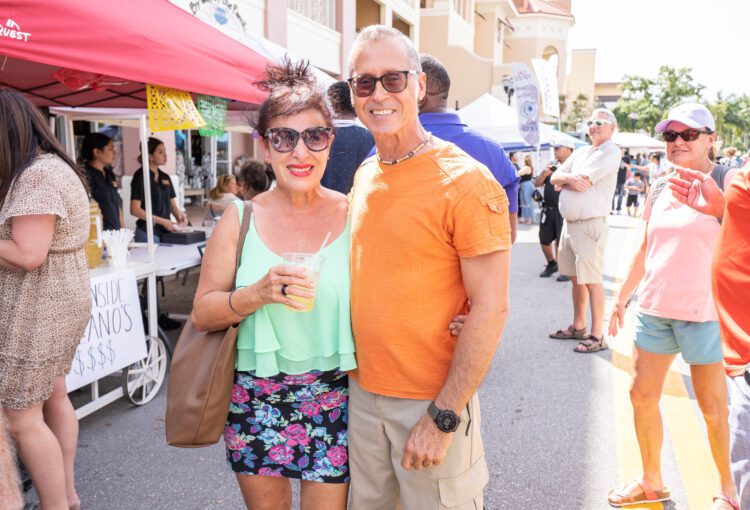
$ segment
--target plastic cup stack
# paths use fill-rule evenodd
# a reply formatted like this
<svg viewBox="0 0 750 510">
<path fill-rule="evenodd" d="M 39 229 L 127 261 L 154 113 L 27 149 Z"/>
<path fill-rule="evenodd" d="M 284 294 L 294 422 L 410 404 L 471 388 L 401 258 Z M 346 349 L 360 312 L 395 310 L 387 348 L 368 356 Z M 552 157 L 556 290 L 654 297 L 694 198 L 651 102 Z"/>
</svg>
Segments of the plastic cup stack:
<svg viewBox="0 0 750 510">
<path fill-rule="evenodd" d="M 128 246 L 134 236 L 134 232 L 129 229 L 121 229 L 119 230 L 107 230 L 102 232 L 102 238 L 106 246 L 109 257 L 110 263 L 114 268 L 119 269 L 127 266 L 128 252 Z"/>
</svg>

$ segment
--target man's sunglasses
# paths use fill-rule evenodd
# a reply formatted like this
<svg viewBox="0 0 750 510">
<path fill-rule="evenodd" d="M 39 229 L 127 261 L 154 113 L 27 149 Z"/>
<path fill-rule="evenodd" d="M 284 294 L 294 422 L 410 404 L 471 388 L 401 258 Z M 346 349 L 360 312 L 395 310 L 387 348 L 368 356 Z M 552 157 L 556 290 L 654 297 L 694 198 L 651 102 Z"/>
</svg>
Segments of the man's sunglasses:
<svg viewBox="0 0 750 510">
<path fill-rule="evenodd" d="M 607 125 L 612 125 L 613 123 L 607 120 L 603 119 L 596 119 L 592 120 L 588 120 L 587 122 L 587 126 L 589 127 L 594 126 L 601 127 Z"/>
<path fill-rule="evenodd" d="M 288 153 L 293 151 L 297 145 L 300 138 L 301 137 L 305 145 L 310 151 L 319 152 L 325 150 L 329 145 L 333 131 L 331 127 L 315 127 L 309 128 L 300 133 L 294 129 L 282 127 L 267 129 L 265 137 L 276 152 L 283 153 Z"/>
<path fill-rule="evenodd" d="M 685 142 L 689 142 L 697 140 L 701 134 L 710 134 L 714 133 L 710 130 L 688 129 L 681 132 L 671 131 L 666 131 L 662 133 L 663 139 L 667 142 L 675 142 L 678 137 L 682 138 Z"/>
<path fill-rule="evenodd" d="M 412 74 L 416 76 L 417 72 L 413 70 L 388 72 L 378 77 L 367 75 L 356 76 L 348 79 L 352 91 L 355 96 L 362 97 L 370 96 L 374 93 L 377 83 L 380 82 L 384 89 L 391 93 L 399 93 L 406 89 L 408 82 L 408 75 Z"/>
</svg>

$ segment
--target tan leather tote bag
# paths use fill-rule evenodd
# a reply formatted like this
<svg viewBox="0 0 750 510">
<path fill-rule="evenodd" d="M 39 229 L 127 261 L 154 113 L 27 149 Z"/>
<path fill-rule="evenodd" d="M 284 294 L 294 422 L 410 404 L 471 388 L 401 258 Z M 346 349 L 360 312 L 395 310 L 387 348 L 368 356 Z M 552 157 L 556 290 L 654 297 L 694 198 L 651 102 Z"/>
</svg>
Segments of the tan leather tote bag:
<svg viewBox="0 0 750 510">
<path fill-rule="evenodd" d="M 172 446 L 190 448 L 209 446 L 218 442 L 224 430 L 228 414 L 235 371 L 236 351 L 236 339 L 240 324 L 235 324 L 224 330 L 209 332 L 200 332 L 189 317 L 180 335 L 171 362 L 168 385 L 165 424 L 167 443 Z M 236 258 L 235 277 L 240 264 L 243 246 L 249 228 L 251 204 L 245 201 Z"/>
</svg>

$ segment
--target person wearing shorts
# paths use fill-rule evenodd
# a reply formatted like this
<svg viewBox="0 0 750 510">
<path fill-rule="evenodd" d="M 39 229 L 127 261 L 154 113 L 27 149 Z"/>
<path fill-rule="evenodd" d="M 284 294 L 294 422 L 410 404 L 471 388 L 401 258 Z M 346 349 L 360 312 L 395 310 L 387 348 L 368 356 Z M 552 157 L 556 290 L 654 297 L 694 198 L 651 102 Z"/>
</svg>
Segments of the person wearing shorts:
<svg viewBox="0 0 750 510">
<path fill-rule="evenodd" d="M 608 219 L 612 197 L 615 191 L 620 160 L 620 149 L 610 140 L 616 128 L 616 117 L 608 110 L 601 108 L 593 111 L 588 121 L 588 133 L 593 145 L 577 149 L 569 158 L 552 176 L 550 182 L 561 189 L 559 200 L 559 210 L 565 220 L 562 232 L 558 261 L 560 273 L 571 278 L 574 318 L 571 325 L 550 334 L 551 338 L 580 340 L 574 351 L 582 353 L 593 353 L 607 348 L 603 332 L 605 296 L 603 282 L 604 251 L 606 247 L 608 234 Z M 591 306 L 592 323 L 590 333 L 587 333 L 586 319 L 587 311 L 587 295 Z"/>
<path fill-rule="evenodd" d="M 625 187 L 627 194 L 626 208 L 629 216 L 638 216 L 639 200 L 639 196 L 645 189 L 644 183 L 641 179 L 641 175 L 639 172 L 635 172 L 632 178 L 627 181 Z M 634 211 L 630 210 L 634 207 Z"/>
<path fill-rule="evenodd" d="M 560 270 L 555 256 L 555 252 L 559 253 L 559 246 L 564 220 L 559 210 L 559 192 L 550 181 L 552 175 L 571 155 L 575 148 L 574 142 L 568 138 L 553 143 L 555 161 L 546 166 L 539 175 L 535 177 L 534 186 L 543 188 L 542 214 L 540 219 L 539 236 L 540 243 L 547 265 L 539 277 L 549 277 Z M 560 274 L 557 281 L 569 281 L 569 277 Z"/>
<path fill-rule="evenodd" d="M 614 337 L 622 327 L 631 296 L 638 286 L 639 309 L 636 315 L 633 380 L 630 393 L 643 470 L 642 477 L 610 491 L 607 502 L 616 507 L 667 500 L 671 496 L 663 481 L 660 466 L 663 429 L 659 400 L 666 376 L 676 355 L 680 353 L 689 365 L 695 396 L 704 418 L 713 457 L 720 479 L 719 491 L 714 498 L 712 510 L 739 510 L 730 464 L 727 388 L 722 367 L 722 351 L 718 316 L 711 289 L 711 260 L 720 232 L 720 223 L 716 216 L 694 210 L 666 190 L 663 177 L 654 183 L 645 201 L 643 219 L 647 225 L 641 248 L 636 254 L 621 289 L 610 319 L 609 334 Z M 671 110 L 667 119 L 657 124 L 655 131 L 664 133 L 669 160 L 679 167 L 696 169 L 708 176 L 716 165 L 707 157 L 716 137 L 713 117 L 707 108 L 697 103 L 687 103 Z"/>
<path fill-rule="evenodd" d="M 725 195 L 716 192 L 717 185 L 713 179 L 691 170 L 677 169 L 679 176 L 672 177 L 670 186 L 680 201 L 702 212 L 714 215 L 723 221 L 712 263 L 712 293 L 716 306 L 720 324 L 729 403 L 730 463 L 741 507 L 750 509 L 750 309 L 747 305 L 750 300 L 750 266 L 746 263 L 750 258 L 750 241 L 746 234 L 750 219 L 750 164 L 733 175 L 727 174 L 724 183 Z M 708 200 L 703 202 L 689 201 L 690 189 L 695 190 L 695 181 L 700 182 L 701 195 Z"/>
</svg>

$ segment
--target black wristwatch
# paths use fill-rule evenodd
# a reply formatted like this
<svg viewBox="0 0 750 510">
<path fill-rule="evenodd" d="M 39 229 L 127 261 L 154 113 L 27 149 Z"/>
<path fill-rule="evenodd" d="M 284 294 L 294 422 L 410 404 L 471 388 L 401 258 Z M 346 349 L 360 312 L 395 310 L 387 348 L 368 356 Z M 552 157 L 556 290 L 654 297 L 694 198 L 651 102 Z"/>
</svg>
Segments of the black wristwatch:
<svg viewBox="0 0 750 510">
<path fill-rule="evenodd" d="M 456 431 L 461 421 L 460 417 L 450 410 L 446 410 L 438 409 L 433 400 L 428 407 L 428 413 L 434 421 L 439 430 L 446 433 L 451 433 Z"/>
</svg>

